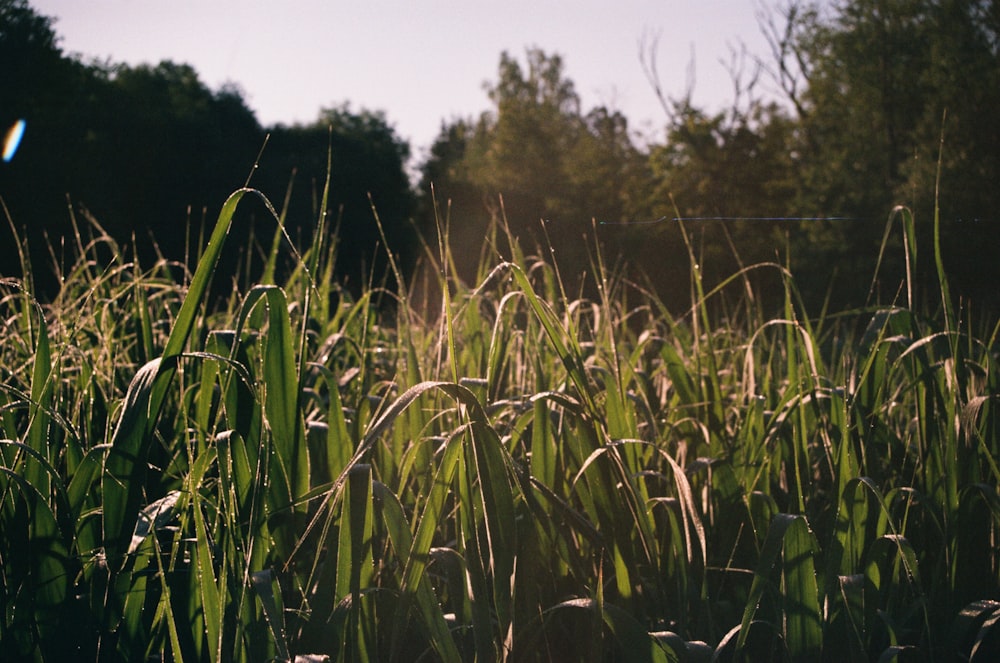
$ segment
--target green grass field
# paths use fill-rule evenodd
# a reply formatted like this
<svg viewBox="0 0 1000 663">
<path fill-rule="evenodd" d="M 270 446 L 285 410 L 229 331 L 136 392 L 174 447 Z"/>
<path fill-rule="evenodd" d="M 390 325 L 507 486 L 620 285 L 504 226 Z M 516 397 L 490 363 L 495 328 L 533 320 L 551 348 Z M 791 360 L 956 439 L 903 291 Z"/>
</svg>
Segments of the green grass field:
<svg viewBox="0 0 1000 663">
<path fill-rule="evenodd" d="M 898 302 L 810 318 L 799 303 L 794 277 L 780 265 L 754 265 L 711 290 L 692 269 L 690 312 L 669 313 L 651 292 L 607 269 L 594 248 L 595 297 L 583 300 L 565 293 L 557 266 L 524 254 L 499 226 L 491 240 L 513 259 L 484 258 L 479 278 L 468 286 L 452 278 L 448 243 L 427 247 L 431 290 L 441 292 L 440 315 L 425 319 L 407 297 L 371 287 L 354 300 L 331 283 L 336 249 L 322 225 L 288 277 L 275 284 L 273 250 L 262 280 L 217 303 L 208 294 L 233 214 L 253 193 L 238 191 L 226 204 L 192 274 L 170 264 L 136 265 L 96 226 L 78 235 L 75 260 L 50 304 L 36 301 L 30 281 L 0 280 L 0 660 L 23 660 L 350 661 L 471 661 L 990 660 L 1000 652 L 1000 440 L 997 326 L 968 316 L 950 297 L 939 257 L 940 293 L 911 293 L 909 274 L 889 275 L 902 285 Z M 778 315 L 765 314 L 751 277 L 762 270 L 778 274 L 786 290 Z M 885 244 L 915 260 L 914 221 L 898 209 L 888 223 Z"/>
</svg>

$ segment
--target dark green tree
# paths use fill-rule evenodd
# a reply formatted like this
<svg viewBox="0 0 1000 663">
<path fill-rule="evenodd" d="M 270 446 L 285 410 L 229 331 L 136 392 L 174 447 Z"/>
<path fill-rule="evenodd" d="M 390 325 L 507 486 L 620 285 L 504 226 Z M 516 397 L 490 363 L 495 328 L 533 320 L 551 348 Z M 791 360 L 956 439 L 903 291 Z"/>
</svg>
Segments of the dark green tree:
<svg viewBox="0 0 1000 663">
<path fill-rule="evenodd" d="M 186 244 L 200 236 L 202 222 L 212 223 L 227 195 L 244 183 L 263 140 L 263 130 L 235 87 L 212 92 L 191 66 L 166 61 L 153 65 L 107 67 L 94 73 L 95 104 L 90 119 L 87 155 L 102 167 L 80 173 L 72 191 L 117 238 L 136 232 L 140 245 L 149 245 L 152 237 L 166 256 L 182 260 Z M 244 223 L 234 228 L 235 240 L 248 237 Z"/>
<path fill-rule="evenodd" d="M 30 240 L 42 242 L 41 228 L 47 227 L 58 234 L 68 226 L 65 213 L 65 195 L 70 170 L 64 158 L 81 144 L 82 134 L 70 121 L 81 100 L 85 97 L 86 70 L 63 56 L 51 18 L 38 14 L 23 0 L 0 0 L 0 88 L 3 92 L 0 107 L 0 135 L 4 135 L 16 120 L 26 121 L 26 130 L 17 152 L 9 163 L 0 162 L 0 196 L 12 217 L 24 227 L 32 228 Z M 2 220 L 0 248 L 0 275 L 21 275 L 15 242 L 11 238 L 6 218 Z"/>
<path fill-rule="evenodd" d="M 25 0 L 0 0 L 0 85 L 4 92 L 4 102 L 0 110 L 0 118 L 4 132 L 15 119 L 36 119 L 38 111 L 49 106 L 64 90 L 56 86 L 66 82 L 70 67 L 64 60 L 53 25 L 53 19 L 36 13 Z"/>
<path fill-rule="evenodd" d="M 130 66 L 108 62 L 84 63 L 61 52 L 52 19 L 36 14 L 24 0 L 0 0 L 0 84 L 5 100 L 0 112 L 3 132 L 19 117 L 28 121 L 25 139 L 13 162 L 0 165 L 0 192 L 20 236 L 29 238 L 33 258 L 46 258 L 45 244 L 51 245 L 57 262 L 69 262 L 84 210 L 145 265 L 159 257 L 191 263 L 225 199 L 247 181 L 266 135 L 235 85 L 210 90 L 190 65 L 167 62 Z M 392 249 L 400 253 L 405 270 L 416 252 L 412 229 L 413 196 L 405 168 L 410 146 L 398 138 L 382 112 L 352 112 L 346 105 L 323 111 L 316 123 L 303 127 L 275 127 L 268 147 L 250 182 L 281 208 L 293 173 L 297 172 L 286 218 L 293 239 L 307 242 L 316 222 L 319 197 L 327 171 L 327 152 L 331 149 L 331 230 L 338 229 L 340 276 L 349 278 L 356 288 L 372 279 L 381 284 L 386 266 L 373 210 L 377 210 Z M 253 277 L 276 229 L 264 208 L 242 205 L 228 240 L 236 250 L 226 252 L 216 284 L 227 290 L 233 277 Z M 5 275 L 19 273 L 15 242 L 0 242 Z M 36 274 L 51 274 L 51 266 L 36 259 Z"/>
<path fill-rule="evenodd" d="M 998 277 L 992 258 L 998 247 L 996 221 L 999 132 L 994 118 L 1000 91 L 1000 57 L 996 3 L 976 0 L 858 0 L 834 3 L 827 12 L 817 4 L 793 1 L 782 9 L 779 20 L 767 24 L 775 58 L 774 72 L 798 113 L 800 144 L 798 150 L 799 206 L 816 214 L 844 216 L 865 220 L 826 229 L 827 262 L 836 262 L 845 273 L 870 273 L 884 224 L 892 207 L 905 204 L 916 212 L 920 237 L 928 241 L 934 212 L 939 150 L 943 142 L 939 199 L 947 266 L 959 291 L 985 303 L 996 303 L 995 287 L 986 285 Z M 926 259 L 921 266 L 924 281 L 933 282 L 932 265 Z M 932 255 L 925 242 L 922 256 Z M 860 282 L 846 287 L 864 290 Z"/>
<path fill-rule="evenodd" d="M 190 66 L 170 63 L 132 67 L 102 63 L 85 64 L 61 53 L 51 19 L 38 15 L 24 1 L 4 0 L 0 5 L 0 81 L 12 102 L 3 104 L 3 130 L 18 117 L 28 123 L 24 139 L 13 161 L 0 165 L 0 192 L 20 237 L 29 241 L 35 276 L 53 273 L 45 258 L 48 244 L 58 264 L 70 261 L 78 230 L 86 225 L 80 210 L 86 209 L 119 243 L 132 245 L 145 265 L 160 255 L 179 261 L 194 253 L 203 220 L 213 221 L 226 196 L 245 181 L 264 134 L 236 88 L 209 91 Z M 19 273 L 15 243 L 3 241 L 4 274 Z"/>
<path fill-rule="evenodd" d="M 356 293 L 365 284 L 393 284 L 376 219 L 380 221 L 391 251 L 398 256 L 403 271 L 410 270 L 418 254 L 414 225 L 415 201 L 406 170 L 410 152 L 409 143 L 399 138 L 383 112 L 363 109 L 356 112 L 345 104 L 323 110 L 316 122 L 303 126 L 278 126 L 270 129 L 271 137 L 255 182 L 278 206 L 291 185 L 287 215 L 287 223 L 308 233 L 317 221 L 324 182 L 327 175 L 327 156 L 330 155 L 330 183 L 327 228 L 337 232 L 337 270 Z"/>
<path fill-rule="evenodd" d="M 794 224 L 783 219 L 794 215 L 794 124 L 776 105 L 753 102 L 745 109 L 736 108 L 710 115 L 693 107 L 689 101 L 679 101 L 668 124 L 665 144 L 653 146 L 650 151 L 652 208 L 656 216 L 672 219 L 679 216 L 696 245 L 698 261 L 705 276 L 714 281 L 727 277 L 744 264 L 781 260 L 785 249 L 785 235 Z M 664 241 L 670 243 L 675 255 L 682 240 L 673 220 L 659 229 Z"/>
</svg>

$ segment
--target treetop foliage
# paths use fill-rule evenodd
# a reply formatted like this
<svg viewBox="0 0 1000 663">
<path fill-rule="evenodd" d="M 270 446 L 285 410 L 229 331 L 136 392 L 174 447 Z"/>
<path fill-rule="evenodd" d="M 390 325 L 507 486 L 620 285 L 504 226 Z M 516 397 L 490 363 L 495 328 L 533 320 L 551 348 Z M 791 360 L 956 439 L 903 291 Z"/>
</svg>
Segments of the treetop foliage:
<svg viewBox="0 0 1000 663">
<path fill-rule="evenodd" d="M 327 155 L 330 148 L 333 182 L 329 207 L 341 225 L 339 276 L 362 283 L 383 259 L 375 246 L 378 236 L 368 195 L 385 211 L 387 227 L 397 235 L 409 231 L 414 198 L 404 169 L 410 153 L 381 112 L 353 111 L 346 105 L 324 110 L 310 126 L 262 127 L 235 84 L 211 91 L 192 66 L 166 61 L 157 64 L 85 63 L 62 54 L 51 18 L 38 15 L 25 0 L 0 0 L 0 79 L 5 101 L 0 116 L 4 130 L 20 117 L 26 120 L 28 130 L 15 159 L 0 168 L 0 193 L 20 240 L 29 242 L 38 268 L 49 244 L 58 267 L 67 262 L 76 227 L 91 219 L 119 243 L 133 246 L 143 265 L 161 257 L 188 264 L 197 256 L 207 220 L 212 221 L 231 192 L 248 182 L 263 192 L 280 208 L 288 193 L 288 226 L 309 232 L 316 222 L 318 193 L 327 175 Z M 233 224 L 234 244 L 249 252 L 275 235 L 274 221 L 262 207 L 246 213 Z M 16 275 L 19 260 L 17 243 L 5 240 L 0 246 L 4 275 Z M 225 256 L 220 287 L 228 288 L 237 271 L 253 254 Z M 269 135 L 259 168 L 253 167 Z M 48 265 L 33 272 L 50 273 Z"/>
<path fill-rule="evenodd" d="M 1000 249 L 994 210 L 998 208 L 1000 133 L 993 115 L 1000 104 L 1000 14 L 987 0 L 858 0 L 829 3 L 793 0 L 771 6 L 760 19 L 771 52 L 762 57 L 734 50 L 732 107 L 714 111 L 693 105 L 689 89 L 669 97 L 655 73 L 655 46 L 639 56 L 665 109 L 663 138 L 639 140 L 623 114 L 610 107 L 584 108 L 561 56 L 532 46 L 521 57 L 504 51 L 494 79 L 484 86 L 491 107 L 479 116 L 444 121 L 413 186 L 406 172 L 411 147 L 397 136 L 384 112 L 331 105 L 310 125 L 261 127 L 236 86 L 210 91 L 189 65 L 168 62 L 136 66 L 80 62 L 61 53 L 52 20 L 33 11 L 25 0 L 0 0 L 0 83 L 14 102 L 0 109 L 4 126 L 27 117 L 29 132 L 15 162 L 0 171 L 0 191 L 14 221 L 35 245 L 73 234 L 65 195 L 79 214 L 81 204 L 119 241 L 155 236 L 162 254 L 180 260 L 195 242 L 202 222 L 248 175 L 267 134 L 271 138 L 251 181 L 279 205 L 288 196 L 286 223 L 303 230 L 315 223 L 321 186 L 330 174 L 333 215 L 341 247 L 340 274 L 356 284 L 379 278 L 385 263 L 372 205 L 408 271 L 418 262 L 414 228 L 429 236 L 446 225 L 455 247 L 468 246 L 468 278 L 481 250 L 503 253 L 505 247 L 482 243 L 490 223 L 503 218 L 512 232 L 543 252 L 555 250 L 569 282 L 584 283 L 592 261 L 582 237 L 602 242 L 611 261 L 621 256 L 635 278 L 649 280 L 672 305 L 684 302 L 684 231 L 696 239 L 707 279 L 722 278 L 741 264 L 775 260 L 809 268 L 800 281 L 808 300 L 863 304 L 868 295 L 867 275 L 890 212 L 897 204 L 911 207 L 919 224 L 931 224 L 939 209 L 945 253 L 958 292 L 991 307 L 999 304 L 990 284 L 999 274 L 988 256 Z M 273 236 L 273 227 L 252 228 L 249 221 L 236 224 L 247 239 Z M 902 248 L 885 257 L 889 271 L 902 267 Z M 918 271 L 932 273 L 926 246 L 919 256 Z M 780 99 L 761 92 L 763 79 L 780 89 Z"/>
<path fill-rule="evenodd" d="M 453 220 L 482 227 L 502 194 L 508 221 L 523 232 L 543 219 L 560 221 L 575 238 L 596 220 L 612 254 L 620 252 L 666 290 L 660 294 L 673 303 L 669 283 L 684 275 L 663 268 L 664 263 L 685 263 L 677 217 L 684 219 L 702 248 L 701 265 L 712 278 L 723 278 L 740 265 L 773 259 L 806 268 L 800 283 L 813 303 L 864 304 L 869 294 L 868 278 L 889 214 L 898 205 L 910 206 L 920 224 L 931 225 L 938 205 L 948 264 L 959 293 L 990 307 L 996 307 L 994 254 L 1000 145 L 993 111 L 1000 103 L 1000 68 L 996 3 L 965 0 L 858 0 L 831 4 L 795 0 L 773 6 L 760 20 L 772 50 L 766 59 L 736 51 L 731 65 L 735 96 L 731 107 L 714 112 L 692 105 L 690 89 L 675 97 L 664 95 L 655 68 L 655 43 L 642 58 L 666 112 L 664 140 L 638 144 L 624 117 L 606 108 L 584 111 L 559 57 L 529 48 L 523 64 L 503 53 L 495 83 L 487 87 L 493 108 L 476 121 L 459 119 L 443 127 L 424 170 L 424 185 L 434 181 L 438 200 L 448 199 Z M 929 247 L 924 245 L 917 268 L 928 283 L 934 282 Z M 779 87 L 783 98 L 768 98 L 760 92 L 762 78 Z M 886 261 L 890 272 L 902 270 L 902 244 Z M 576 272 L 590 268 L 586 255 L 563 271 Z M 665 219 L 662 224 L 640 225 L 635 221 Z"/>
</svg>

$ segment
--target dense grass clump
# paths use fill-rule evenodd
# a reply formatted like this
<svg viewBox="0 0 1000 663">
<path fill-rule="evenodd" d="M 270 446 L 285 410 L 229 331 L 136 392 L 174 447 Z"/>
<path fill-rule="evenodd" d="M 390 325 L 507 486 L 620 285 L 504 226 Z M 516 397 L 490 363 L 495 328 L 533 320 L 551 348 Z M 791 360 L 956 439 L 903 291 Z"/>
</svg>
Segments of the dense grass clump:
<svg viewBox="0 0 1000 663">
<path fill-rule="evenodd" d="M 672 315 L 651 292 L 607 270 L 595 247 L 593 298 L 567 296 L 556 264 L 522 254 L 516 242 L 498 231 L 487 246 L 502 244 L 509 260 L 485 258 L 478 281 L 468 286 L 451 277 L 448 238 L 426 255 L 440 314 L 423 320 L 406 293 L 369 288 L 356 300 L 330 282 L 336 251 L 321 226 L 291 275 L 277 286 L 271 256 L 262 282 L 209 306 L 210 283 L 236 208 L 250 191 L 232 195 L 193 273 L 179 279 L 177 265 L 124 263 L 122 251 L 97 231 L 79 254 L 52 303 L 37 302 L 29 282 L 0 282 L 0 657 L 18 660 L 192 660 L 572 661 L 985 659 L 1000 652 L 1000 494 L 996 328 L 965 317 L 949 300 L 945 273 L 933 307 L 919 305 L 904 273 L 901 302 L 838 315 L 809 316 L 797 300 L 794 277 L 779 265 L 754 265 L 711 290 L 701 280 L 692 252 L 691 310 Z M 753 274 L 762 269 L 778 273 L 786 293 L 776 315 L 766 314 L 755 294 Z M 906 256 L 915 260 L 912 218 L 900 209 Z"/>
</svg>

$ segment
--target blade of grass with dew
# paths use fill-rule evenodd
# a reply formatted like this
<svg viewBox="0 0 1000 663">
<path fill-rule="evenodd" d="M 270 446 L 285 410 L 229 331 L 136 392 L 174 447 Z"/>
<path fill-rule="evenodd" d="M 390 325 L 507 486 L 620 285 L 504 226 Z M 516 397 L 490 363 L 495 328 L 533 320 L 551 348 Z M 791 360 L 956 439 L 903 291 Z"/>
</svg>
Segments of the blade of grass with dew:
<svg viewBox="0 0 1000 663">
<path fill-rule="evenodd" d="M 815 543 L 804 515 L 777 514 L 771 522 L 754 576 L 749 600 L 744 613 L 736 644 L 737 652 L 743 650 L 771 575 L 777 569 L 781 579 L 779 601 L 783 634 L 792 659 L 804 661 L 817 660 L 821 653 L 823 641 L 821 611 L 814 564 Z"/>
<path fill-rule="evenodd" d="M 347 615 L 337 615 L 344 608 L 338 607 L 331 620 L 341 626 L 341 640 L 340 660 L 357 662 L 366 661 L 377 651 L 368 640 L 376 626 L 372 621 L 373 613 L 365 608 L 369 600 L 361 591 L 373 584 L 374 566 L 372 546 L 373 527 L 372 468 L 366 464 L 357 464 L 350 469 L 344 489 L 337 547 L 335 596 L 346 606 Z"/>
<path fill-rule="evenodd" d="M 216 578 L 216 561 L 213 555 L 213 545 L 203 512 L 204 497 L 199 489 L 205 480 L 206 474 L 214 465 L 217 457 L 214 450 L 207 450 L 197 457 L 187 480 L 188 505 L 194 531 L 194 572 L 190 577 L 193 584 L 192 591 L 198 598 L 199 614 L 190 616 L 191 634 L 199 657 L 206 657 L 214 663 L 222 662 L 224 649 L 223 634 L 224 614 L 227 602 L 225 577 Z"/>
<path fill-rule="evenodd" d="M 148 362 L 137 373 L 126 396 L 119 421 L 112 438 L 112 446 L 106 459 L 102 486 L 104 498 L 104 534 L 109 564 L 116 569 L 122 565 L 123 545 L 133 528 L 145 472 L 144 461 L 150 438 L 150 432 L 157 422 L 179 356 L 194 328 L 197 312 L 205 298 L 238 204 L 246 193 L 253 191 L 270 207 L 266 199 L 256 191 L 242 188 L 229 197 L 223 206 L 208 244 L 198 264 L 165 346 L 162 357 Z"/>
<path fill-rule="evenodd" d="M 217 458 L 222 525 L 215 535 L 218 548 L 222 550 L 228 562 L 228 569 L 223 565 L 224 572 L 229 573 L 231 598 L 238 612 L 230 634 L 223 636 L 224 640 L 233 643 L 242 660 L 249 660 L 248 653 L 258 653 L 271 645 L 264 640 L 266 620 L 258 603 L 253 600 L 251 575 L 254 571 L 266 568 L 270 542 L 270 532 L 260 507 L 263 488 L 255 478 L 245 447 L 245 443 L 239 434 L 232 431 L 226 431 L 216 436 Z"/>
<path fill-rule="evenodd" d="M 263 363 L 260 382 L 263 386 L 263 398 L 264 410 L 283 481 L 274 483 L 276 490 L 287 488 L 289 504 L 308 488 L 309 466 L 299 412 L 299 380 L 287 300 L 284 290 L 273 286 L 260 286 L 252 289 L 245 301 L 238 328 L 242 329 L 247 318 L 261 300 L 266 307 L 268 323 L 264 336 Z"/>
<path fill-rule="evenodd" d="M 154 640 L 152 630 L 156 613 L 149 609 L 148 601 L 155 596 L 149 589 L 151 579 L 155 582 L 156 570 L 159 564 L 152 537 L 145 537 L 126 561 L 124 568 L 115 573 L 109 573 L 108 596 L 103 597 L 105 601 L 102 628 L 104 633 L 116 633 L 116 637 L 101 641 L 102 646 L 114 646 L 118 657 L 127 657 L 130 652 L 146 651 Z M 110 653 L 99 652 L 99 656 L 110 658 Z"/>
<path fill-rule="evenodd" d="M 167 631 L 167 640 L 172 661 L 183 663 L 184 658 L 183 654 L 184 648 L 180 641 L 180 636 L 173 610 L 171 589 L 167 579 L 168 575 L 167 570 L 162 563 L 162 554 L 158 546 L 154 546 L 154 556 L 157 560 L 158 564 L 156 575 L 160 581 L 160 597 L 153 620 L 154 625 L 165 624 Z M 159 644 L 156 639 L 151 638 L 146 651 L 147 658 L 153 656 L 156 648 L 164 650 L 165 646 L 155 647 Z"/>
<path fill-rule="evenodd" d="M 407 542 L 408 532 L 402 532 L 397 526 L 389 531 L 397 531 L 393 544 L 404 565 L 399 589 L 405 595 L 410 592 L 418 592 L 419 609 L 426 625 L 440 641 L 442 624 L 437 622 L 441 614 L 439 605 L 430 606 L 427 590 L 420 587 L 428 587 L 425 573 L 430 557 L 430 550 L 440 522 L 445 518 L 446 501 L 451 491 L 462 450 L 461 438 L 468 433 L 469 424 L 463 424 L 446 439 L 430 489 L 423 501 L 423 507 L 416 521 L 412 541 Z M 404 643 L 398 638 L 404 633 L 403 624 L 406 614 L 397 611 L 391 651 L 395 659 Z M 451 635 L 447 634 L 447 645 L 439 641 L 438 647 L 445 650 L 448 656 L 458 657 Z"/>
<path fill-rule="evenodd" d="M 512 583 L 517 555 L 514 498 L 509 476 L 508 465 L 503 446 L 495 430 L 487 424 L 483 412 L 482 418 L 474 421 L 467 451 L 471 450 L 482 510 L 482 516 L 488 549 L 487 566 L 492 584 L 491 591 L 502 647 L 508 644 L 513 618 L 511 613 L 512 603 Z"/>
<path fill-rule="evenodd" d="M 458 459 L 457 486 L 456 490 L 459 509 L 458 527 L 459 551 L 464 558 L 470 593 L 472 628 L 477 660 L 499 660 L 498 629 L 490 610 L 489 548 L 488 535 L 479 528 L 486 519 L 474 487 L 474 465 L 470 464 L 468 454 L 463 452 Z"/>
<path fill-rule="evenodd" d="M 273 570 L 265 569 L 250 573 L 251 583 L 255 593 L 261 602 L 268 627 L 270 631 L 278 659 L 284 661 L 290 660 L 287 644 L 287 637 L 284 618 L 284 611 L 280 591 L 276 592 L 274 588 L 277 583 Z"/>
<path fill-rule="evenodd" d="M 237 433 L 249 445 L 247 449 L 252 450 L 249 457 L 252 465 L 256 463 L 259 453 L 263 448 L 263 409 L 260 397 L 252 377 L 250 353 L 257 337 L 254 332 L 239 333 L 234 330 L 217 330 L 209 333 L 205 343 L 206 351 L 212 355 L 226 357 L 226 361 L 217 363 L 220 391 L 220 407 L 225 413 L 225 429 Z"/>
<path fill-rule="evenodd" d="M 349 462 L 353 449 L 353 445 L 346 420 L 344 406 L 340 393 L 339 379 L 336 373 L 322 365 L 314 365 L 310 368 L 316 371 L 322 378 L 326 385 L 329 402 L 326 408 L 326 435 L 323 443 L 325 447 L 322 454 L 311 456 L 310 466 L 314 462 L 311 458 L 318 457 L 326 459 L 326 480 L 332 480 L 339 475 Z"/>
<path fill-rule="evenodd" d="M 504 448 L 475 395 L 467 388 L 449 383 L 441 383 L 436 387 L 461 403 L 466 408 L 471 424 L 470 434 L 466 439 L 459 469 L 459 500 L 462 507 L 461 519 L 466 540 L 466 559 L 469 564 L 475 600 L 473 606 L 474 613 L 491 603 L 497 624 L 481 613 L 472 628 L 482 631 L 476 634 L 477 650 L 482 656 L 493 650 L 494 642 L 487 645 L 486 640 L 496 627 L 501 638 L 506 640 L 511 626 L 511 581 L 514 572 L 516 551 L 514 512 L 514 498 L 509 473 L 509 464 Z"/>
</svg>

